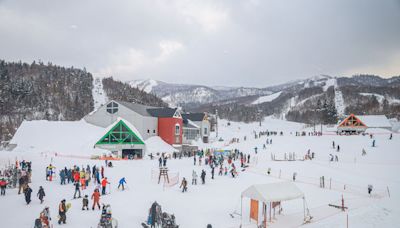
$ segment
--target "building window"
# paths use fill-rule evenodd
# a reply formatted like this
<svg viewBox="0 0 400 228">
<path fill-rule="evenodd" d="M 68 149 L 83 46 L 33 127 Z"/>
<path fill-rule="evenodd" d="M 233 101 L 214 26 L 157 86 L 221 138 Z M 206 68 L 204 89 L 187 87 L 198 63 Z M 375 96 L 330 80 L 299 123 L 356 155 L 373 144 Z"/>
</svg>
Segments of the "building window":
<svg viewBox="0 0 400 228">
<path fill-rule="evenodd" d="M 150 134 L 150 130 L 148 129 L 147 128 L 147 133 Z"/>
<path fill-rule="evenodd" d="M 204 128 L 204 135 L 207 135 L 208 133 L 208 129 L 206 128 Z"/>
<path fill-rule="evenodd" d="M 175 135 L 180 135 L 180 126 L 181 125 L 177 124 L 175 126 Z"/>
<path fill-rule="evenodd" d="M 153 128 L 153 134 L 157 133 L 156 132 L 155 128 L 154 130 Z"/>
<path fill-rule="evenodd" d="M 114 102 L 109 102 L 111 103 L 107 104 L 106 108 L 108 113 L 113 114 L 117 112 L 118 112 L 118 104 Z"/>
</svg>

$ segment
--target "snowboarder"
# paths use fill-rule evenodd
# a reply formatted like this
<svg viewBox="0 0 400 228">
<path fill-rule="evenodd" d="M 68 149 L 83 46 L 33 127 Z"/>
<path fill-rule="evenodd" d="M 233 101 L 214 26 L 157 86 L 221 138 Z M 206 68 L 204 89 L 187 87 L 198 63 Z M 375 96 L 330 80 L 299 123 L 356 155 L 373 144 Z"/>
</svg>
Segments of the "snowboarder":
<svg viewBox="0 0 400 228">
<path fill-rule="evenodd" d="M 99 202 L 100 198 L 100 194 L 98 189 L 95 189 L 91 197 L 92 201 L 93 199 L 93 203 L 92 210 L 96 209 L 95 208 L 96 203 L 97 205 L 100 211 L 100 207 L 101 209 Z"/>
<path fill-rule="evenodd" d="M 45 195 L 45 194 L 44 190 L 42 186 L 40 186 L 38 191 L 37 195 L 41 203 L 42 204 L 44 200 L 43 199 Z"/>
<path fill-rule="evenodd" d="M 29 186 L 30 185 L 27 185 L 24 191 L 25 199 L 26 203 L 29 204 L 30 204 L 31 200 L 31 196 L 32 190 Z"/>
<path fill-rule="evenodd" d="M 73 196 L 74 200 L 76 198 L 76 194 L 79 193 L 78 199 L 79 198 L 81 198 L 80 184 L 79 181 L 75 182 L 74 186 L 75 186 L 74 198 Z"/>
<path fill-rule="evenodd" d="M 102 195 L 105 195 L 106 193 L 106 188 L 107 184 L 111 184 L 107 181 L 107 177 L 103 178 L 101 182 L 102 190 Z"/>
<path fill-rule="evenodd" d="M 66 224 L 66 216 L 67 208 L 65 202 L 66 204 L 66 200 L 64 198 L 59 205 L 59 217 L 58 224 L 62 224 L 60 223 Z"/>
<path fill-rule="evenodd" d="M 88 195 L 85 195 L 82 201 L 82 210 L 89 210 L 88 205 L 89 204 Z"/>
<path fill-rule="evenodd" d="M 373 186 L 372 185 L 368 185 L 368 193 L 370 196 L 373 189 Z"/>
<path fill-rule="evenodd" d="M 182 188 L 182 193 L 186 192 L 187 190 L 187 182 L 185 178 L 183 178 L 181 183 L 180 188 Z"/>
<path fill-rule="evenodd" d="M 201 176 L 202 184 L 206 184 L 205 183 L 206 172 L 203 170 L 202 169 Z"/>
<path fill-rule="evenodd" d="M 0 183 L 1 195 L 5 195 L 6 189 L 7 184 L 8 184 L 3 177 L 0 181 Z"/>
<path fill-rule="evenodd" d="M 197 175 L 196 171 L 193 170 L 192 173 L 192 185 L 197 185 Z"/>
<path fill-rule="evenodd" d="M 120 186 L 122 186 L 122 190 L 126 189 L 124 188 L 124 184 L 126 184 L 126 181 L 124 176 L 123 178 L 121 178 L 119 182 L 118 188 L 119 190 Z"/>
</svg>

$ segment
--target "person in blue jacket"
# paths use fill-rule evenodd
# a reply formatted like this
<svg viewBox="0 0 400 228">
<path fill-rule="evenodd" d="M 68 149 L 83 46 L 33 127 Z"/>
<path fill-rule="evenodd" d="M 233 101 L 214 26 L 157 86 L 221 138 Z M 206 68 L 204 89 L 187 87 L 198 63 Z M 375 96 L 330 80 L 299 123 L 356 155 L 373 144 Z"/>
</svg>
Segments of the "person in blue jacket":
<svg viewBox="0 0 400 228">
<path fill-rule="evenodd" d="M 124 177 L 119 180 L 118 190 L 122 185 L 122 190 L 126 189 L 124 188 L 124 184 L 126 184 L 126 182 L 125 177 Z"/>
</svg>

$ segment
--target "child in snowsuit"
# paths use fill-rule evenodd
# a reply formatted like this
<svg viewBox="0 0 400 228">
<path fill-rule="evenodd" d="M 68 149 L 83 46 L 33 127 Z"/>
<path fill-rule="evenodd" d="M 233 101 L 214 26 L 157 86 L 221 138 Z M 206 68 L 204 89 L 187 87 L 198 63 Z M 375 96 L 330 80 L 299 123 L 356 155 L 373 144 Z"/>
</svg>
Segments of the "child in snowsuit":
<svg viewBox="0 0 400 228">
<path fill-rule="evenodd" d="M 85 195 L 82 201 L 82 210 L 89 210 L 88 205 L 89 204 L 88 195 Z"/>
<path fill-rule="evenodd" d="M 182 193 L 187 191 L 187 182 L 185 178 L 183 178 L 180 188 L 182 187 Z"/>
<path fill-rule="evenodd" d="M 4 178 L 3 177 L 0 181 L 0 183 L 1 195 L 5 195 L 5 193 L 6 187 L 8 183 L 6 182 Z"/>
<path fill-rule="evenodd" d="M 41 203 L 42 204 L 44 200 L 43 199 L 45 195 L 45 194 L 44 190 L 42 186 L 41 187 L 40 185 L 39 190 L 37 194 L 38 197 Z"/>
</svg>

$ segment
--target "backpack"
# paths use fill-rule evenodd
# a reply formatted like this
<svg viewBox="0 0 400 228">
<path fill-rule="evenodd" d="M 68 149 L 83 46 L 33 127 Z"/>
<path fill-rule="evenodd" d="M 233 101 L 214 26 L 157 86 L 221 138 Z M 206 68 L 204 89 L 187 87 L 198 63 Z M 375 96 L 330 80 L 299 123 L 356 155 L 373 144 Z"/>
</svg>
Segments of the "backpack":
<svg viewBox="0 0 400 228">
<path fill-rule="evenodd" d="M 34 228 L 42 228 L 43 227 L 42 224 L 40 217 L 39 219 L 38 217 L 35 221 Z"/>
</svg>

